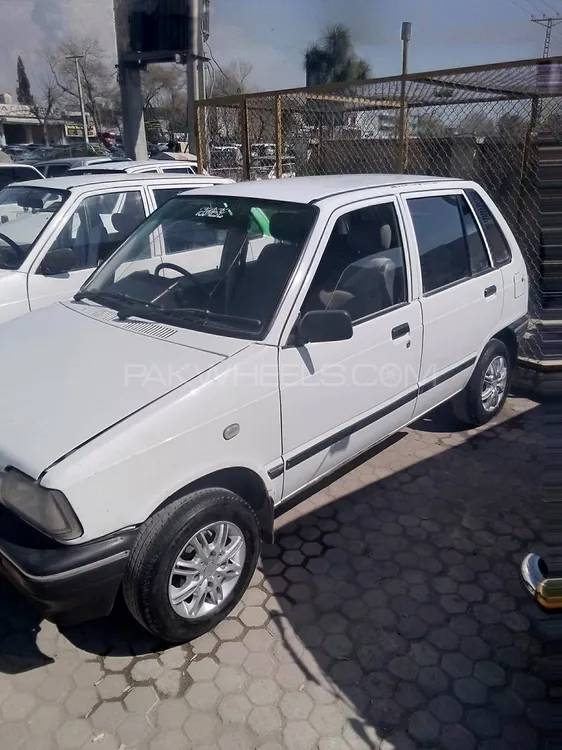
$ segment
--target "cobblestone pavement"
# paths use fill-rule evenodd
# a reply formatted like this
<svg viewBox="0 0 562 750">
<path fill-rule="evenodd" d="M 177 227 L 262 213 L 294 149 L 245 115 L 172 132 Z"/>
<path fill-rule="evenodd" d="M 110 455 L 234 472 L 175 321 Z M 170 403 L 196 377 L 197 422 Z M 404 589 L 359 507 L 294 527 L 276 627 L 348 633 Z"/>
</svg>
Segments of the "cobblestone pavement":
<svg viewBox="0 0 562 750">
<path fill-rule="evenodd" d="M 278 544 L 264 549 L 262 564 L 241 606 L 213 632 L 189 645 L 167 649 L 147 636 L 120 610 L 107 619 L 62 632 L 38 618 L 4 582 L 0 591 L 0 750 L 52 750 L 143 750 L 253 750 L 311 750 L 443 748 L 447 750 L 494 749 L 532 750 L 540 745 L 534 719 L 545 708 L 545 685 L 532 671 L 541 648 L 533 630 L 539 614 L 519 585 L 517 563 L 534 542 L 539 488 L 540 410 L 530 401 L 512 399 L 494 426 L 467 433 L 456 432 L 444 413 L 427 419 L 279 519 Z"/>
</svg>

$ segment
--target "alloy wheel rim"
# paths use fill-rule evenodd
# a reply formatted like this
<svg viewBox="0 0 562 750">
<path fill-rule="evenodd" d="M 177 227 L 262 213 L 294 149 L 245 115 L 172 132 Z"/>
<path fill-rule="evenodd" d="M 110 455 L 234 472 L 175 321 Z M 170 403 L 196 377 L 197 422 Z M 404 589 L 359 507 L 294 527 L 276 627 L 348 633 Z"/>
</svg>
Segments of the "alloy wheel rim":
<svg viewBox="0 0 562 750">
<path fill-rule="evenodd" d="M 220 521 L 209 525 L 198 531 L 191 537 L 176 559 L 169 578 L 168 589 L 169 602 L 175 612 L 184 619 L 196 619 L 210 615 L 220 607 L 232 593 L 241 575 L 246 557 L 246 545 L 242 530 L 232 522 Z"/>
<path fill-rule="evenodd" d="M 501 402 L 507 386 L 508 369 L 505 357 L 498 355 L 491 360 L 484 374 L 482 385 L 482 391 L 481 396 L 483 408 L 487 412 L 492 412 L 497 409 Z"/>
</svg>

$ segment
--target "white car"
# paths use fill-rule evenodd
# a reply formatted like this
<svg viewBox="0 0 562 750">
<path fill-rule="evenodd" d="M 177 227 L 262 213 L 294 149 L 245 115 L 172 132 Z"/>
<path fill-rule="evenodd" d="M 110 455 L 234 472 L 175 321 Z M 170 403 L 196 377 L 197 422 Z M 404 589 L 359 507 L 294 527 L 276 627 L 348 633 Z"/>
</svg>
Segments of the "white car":
<svg viewBox="0 0 562 750">
<path fill-rule="evenodd" d="M 261 539 L 272 541 L 274 511 L 359 455 L 450 398 L 463 421 L 476 426 L 493 418 L 503 406 L 527 317 L 527 270 L 513 233 L 486 193 L 473 182 L 416 176 L 352 175 L 241 183 L 194 191 L 171 200 L 147 219 L 85 285 L 75 298 L 0 326 L 0 352 L 10 352 L 0 367 L 0 568 L 47 616 L 75 622 L 109 613 L 121 586 L 130 611 L 153 634 L 170 641 L 185 641 L 205 633 L 230 612 L 248 586 L 258 559 Z M 255 230 L 255 212 L 268 216 L 271 238 Z M 164 243 L 162 262 L 147 268 L 154 241 Z"/>
<path fill-rule="evenodd" d="M 0 323 L 63 299 L 69 299 L 82 285 L 101 261 L 105 260 L 153 210 L 179 192 L 197 187 L 233 182 L 227 179 L 197 176 L 119 175 L 80 176 L 35 180 L 9 185 L 0 191 Z M 155 265 L 162 249 L 156 242 L 151 247 L 152 256 L 144 262 Z"/>
<path fill-rule="evenodd" d="M 100 164 L 94 164 L 87 166 L 73 168 L 69 174 L 106 174 L 125 173 L 132 174 L 153 173 L 198 175 L 197 163 L 193 161 L 163 161 L 155 159 L 143 161 L 113 161 Z"/>
</svg>

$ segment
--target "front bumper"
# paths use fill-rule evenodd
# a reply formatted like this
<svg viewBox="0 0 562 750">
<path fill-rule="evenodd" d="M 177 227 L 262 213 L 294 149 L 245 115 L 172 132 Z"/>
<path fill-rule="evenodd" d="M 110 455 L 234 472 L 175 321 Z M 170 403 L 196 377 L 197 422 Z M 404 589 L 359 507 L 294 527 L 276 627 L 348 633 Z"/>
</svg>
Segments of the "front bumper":
<svg viewBox="0 0 562 750">
<path fill-rule="evenodd" d="M 65 625 L 75 624 L 107 615 L 112 610 L 133 544 L 137 534 L 137 529 L 125 530 L 100 540 L 80 545 L 67 546 L 54 542 L 18 518 L 10 511 L 0 506 L 0 574 L 6 577 L 39 611 L 41 615 Z"/>
</svg>

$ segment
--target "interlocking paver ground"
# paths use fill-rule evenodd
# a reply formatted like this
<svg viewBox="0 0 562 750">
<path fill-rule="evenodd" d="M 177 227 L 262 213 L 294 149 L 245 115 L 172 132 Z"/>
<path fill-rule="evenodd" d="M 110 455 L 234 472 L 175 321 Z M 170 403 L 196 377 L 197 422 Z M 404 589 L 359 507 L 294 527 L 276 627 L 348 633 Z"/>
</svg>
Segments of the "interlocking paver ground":
<svg viewBox="0 0 562 750">
<path fill-rule="evenodd" d="M 461 433 L 445 410 L 426 418 L 281 517 L 276 544 L 266 547 L 250 590 L 228 620 L 192 644 L 167 648 L 142 631 L 119 605 L 110 618 L 62 631 L 39 617 L 5 582 L 0 581 L 0 750 L 179 750 L 186 749 L 291 750 L 409 750 L 413 748 L 532 750 L 539 747 L 540 727 L 536 724 L 548 695 L 544 684 L 534 670 L 541 648 L 534 629 L 542 616 L 520 587 L 517 565 L 536 540 L 541 465 L 541 409 L 528 400 L 512 399 L 494 425 Z"/>
</svg>

